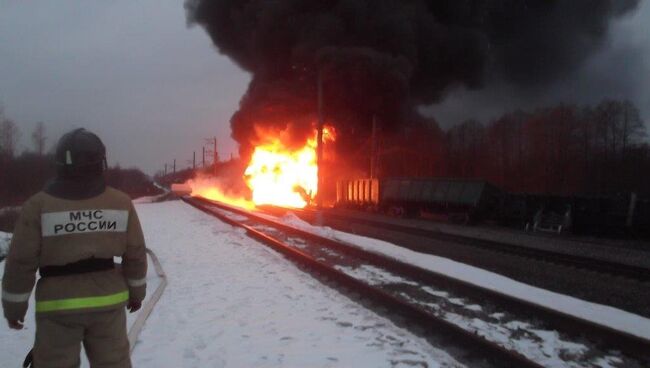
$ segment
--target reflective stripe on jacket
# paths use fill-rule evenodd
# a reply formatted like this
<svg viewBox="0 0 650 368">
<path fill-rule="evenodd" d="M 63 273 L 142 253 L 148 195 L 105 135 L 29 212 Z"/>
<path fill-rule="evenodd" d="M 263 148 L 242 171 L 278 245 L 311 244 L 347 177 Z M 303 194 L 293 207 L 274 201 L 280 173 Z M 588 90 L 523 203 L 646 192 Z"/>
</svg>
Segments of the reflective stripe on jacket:
<svg viewBox="0 0 650 368">
<path fill-rule="evenodd" d="M 63 313 L 106 310 L 126 305 L 127 300 L 142 301 L 145 295 L 147 266 L 145 244 L 137 214 L 129 197 L 117 190 L 107 187 L 103 193 L 93 198 L 82 200 L 70 200 L 58 198 L 42 192 L 35 195 L 24 204 L 18 220 L 6 260 L 5 273 L 2 282 L 2 301 L 5 317 L 9 319 L 20 319 L 24 317 L 31 292 L 35 282 L 37 268 L 47 266 L 60 266 L 91 258 L 103 258 L 122 257 L 122 265 L 111 270 L 72 275 L 40 278 L 36 287 L 36 313 Z"/>
</svg>

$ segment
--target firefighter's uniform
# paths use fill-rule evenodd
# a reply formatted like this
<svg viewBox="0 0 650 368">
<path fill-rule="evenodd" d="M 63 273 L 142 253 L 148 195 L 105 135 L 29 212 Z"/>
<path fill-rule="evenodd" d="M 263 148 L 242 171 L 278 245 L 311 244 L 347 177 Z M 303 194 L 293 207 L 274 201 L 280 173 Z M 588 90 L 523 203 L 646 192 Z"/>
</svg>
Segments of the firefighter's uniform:
<svg viewBox="0 0 650 368">
<path fill-rule="evenodd" d="M 82 341 L 92 367 L 111 368 L 131 367 L 126 329 L 125 305 L 129 302 L 141 302 L 145 297 L 147 264 L 144 239 L 136 212 L 129 197 L 116 189 L 107 186 L 102 193 L 94 197 L 78 200 L 59 198 L 44 192 L 37 193 L 24 204 L 14 234 L 6 261 L 5 272 L 2 282 L 2 303 L 5 317 L 9 320 L 21 320 L 25 316 L 31 291 L 35 282 L 35 274 L 38 269 L 41 276 L 36 286 L 35 303 L 37 328 L 34 349 L 34 367 L 39 368 L 63 368 L 79 366 L 80 345 Z M 122 265 L 113 265 L 113 257 L 122 257 Z"/>
</svg>

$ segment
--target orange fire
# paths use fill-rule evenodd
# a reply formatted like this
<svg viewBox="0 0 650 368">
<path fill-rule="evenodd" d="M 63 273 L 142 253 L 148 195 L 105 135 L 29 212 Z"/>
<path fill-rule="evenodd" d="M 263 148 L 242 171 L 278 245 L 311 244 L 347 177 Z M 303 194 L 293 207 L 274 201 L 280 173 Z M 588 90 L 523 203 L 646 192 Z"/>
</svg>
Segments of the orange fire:
<svg viewBox="0 0 650 368">
<path fill-rule="evenodd" d="M 214 179 L 199 179 L 191 180 L 187 183 L 192 190 L 192 194 L 246 208 L 251 209 L 258 205 L 273 205 L 285 207 L 302 208 L 309 204 L 318 192 L 317 137 L 316 129 L 313 134 L 302 147 L 296 148 L 289 147 L 283 143 L 282 135 L 286 132 L 277 132 L 271 133 L 258 130 L 258 136 L 262 137 L 263 143 L 256 146 L 244 174 L 244 179 L 251 192 L 252 196 L 250 200 L 242 197 L 230 195 L 223 190 L 224 186 Z M 333 127 L 327 125 L 323 131 L 323 142 L 330 142 L 335 140 L 335 131 Z"/>
<path fill-rule="evenodd" d="M 221 182 L 218 178 L 208 177 L 200 174 L 198 177 L 188 180 L 185 184 L 192 196 L 198 196 L 212 200 L 226 203 L 247 209 L 253 209 L 255 204 L 243 196 L 231 193 L 227 190 L 228 186 L 226 183 Z"/>
<path fill-rule="evenodd" d="M 309 138 L 304 146 L 297 149 L 291 149 L 285 146 L 278 136 L 266 137 L 267 142 L 256 147 L 244 175 L 246 182 L 252 193 L 252 200 L 255 205 L 261 205 L 265 204 L 286 207 L 304 208 L 314 198 L 318 190 L 318 172 L 316 148 L 317 144 L 317 131 L 314 131 L 313 136 Z M 333 141 L 335 137 L 333 127 L 327 126 L 323 131 L 323 142 Z"/>
</svg>

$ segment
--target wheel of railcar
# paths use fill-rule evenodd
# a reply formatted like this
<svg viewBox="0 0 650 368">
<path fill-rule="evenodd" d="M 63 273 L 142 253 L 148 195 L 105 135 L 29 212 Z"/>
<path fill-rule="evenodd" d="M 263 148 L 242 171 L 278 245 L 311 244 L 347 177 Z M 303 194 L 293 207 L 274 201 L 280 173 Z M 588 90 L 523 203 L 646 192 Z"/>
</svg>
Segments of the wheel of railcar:
<svg viewBox="0 0 650 368">
<path fill-rule="evenodd" d="M 406 213 L 406 210 L 401 206 L 390 206 L 388 210 L 388 214 L 391 216 L 398 217 L 400 218 L 405 217 Z"/>
</svg>

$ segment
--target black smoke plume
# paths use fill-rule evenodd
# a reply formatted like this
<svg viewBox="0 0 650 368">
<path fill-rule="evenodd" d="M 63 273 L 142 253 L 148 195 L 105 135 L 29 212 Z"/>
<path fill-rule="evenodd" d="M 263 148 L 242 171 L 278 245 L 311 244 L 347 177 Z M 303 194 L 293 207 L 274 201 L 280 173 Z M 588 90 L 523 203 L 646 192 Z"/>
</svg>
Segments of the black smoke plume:
<svg viewBox="0 0 650 368">
<path fill-rule="evenodd" d="M 233 138 L 239 141 L 243 155 L 260 139 L 255 127 L 290 129 L 291 139 L 301 144 L 316 118 L 317 78 L 322 75 L 326 117 L 350 141 L 367 136 L 373 115 L 377 116 L 384 129 L 393 129 L 420 118 L 415 111 L 417 106 L 439 102 L 454 87 L 481 88 L 487 76 L 520 85 L 542 86 L 576 71 L 603 43 L 611 20 L 636 9 L 639 0 L 462 0 L 436 1 L 414 0 L 187 0 L 186 5 L 189 23 L 203 25 L 220 52 L 226 54 L 242 68 L 252 73 L 250 85 L 231 121 Z"/>
</svg>

